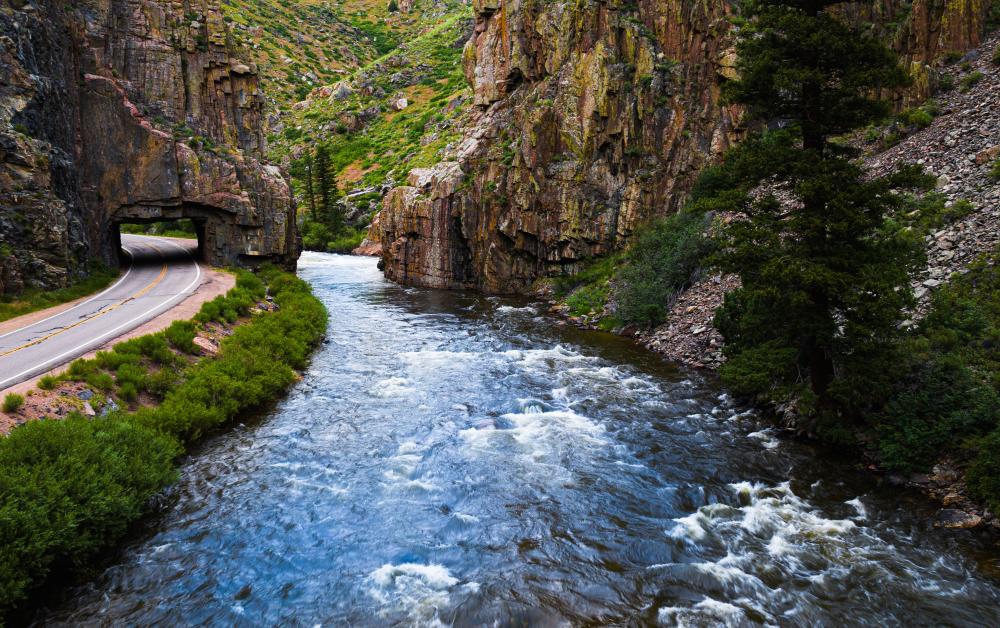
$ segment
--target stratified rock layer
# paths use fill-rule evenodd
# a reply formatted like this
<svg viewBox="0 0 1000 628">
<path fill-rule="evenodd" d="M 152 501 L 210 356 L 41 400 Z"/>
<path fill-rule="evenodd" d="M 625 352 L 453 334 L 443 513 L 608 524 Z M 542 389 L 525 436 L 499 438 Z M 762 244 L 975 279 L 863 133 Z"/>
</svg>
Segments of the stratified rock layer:
<svg viewBox="0 0 1000 628">
<path fill-rule="evenodd" d="M 217 1 L 93 0 L 71 4 L 49 0 L 25 4 L 18 0 L 8 0 L 0 9 L 0 294 L 16 292 L 25 287 L 56 287 L 83 273 L 90 262 L 117 263 L 118 223 L 187 217 L 196 220 L 206 262 L 251 264 L 266 259 L 293 266 L 299 252 L 290 187 L 278 169 L 263 162 L 263 99 L 254 69 L 235 58 Z"/>
<path fill-rule="evenodd" d="M 640 223 L 678 210 L 701 169 L 742 137 L 741 112 L 720 102 L 720 82 L 736 75 L 731 24 L 732 5 L 722 0 L 687 2 L 680 0 L 582 0 L 575 2 L 544 0 L 473 0 L 477 27 L 464 52 L 465 69 L 478 109 L 464 138 L 444 163 L 411 174 L 409 184 L 391 191 L 384 201 L 380 224 L 369 236 L 380 241 L 386 277 L 402 283 L 445 288 L 474 288 L 492 292 L 524 292 L 538 277 L 575 272 L 582 261 L 620 248 Z M 938 54 L 977 46 L 988 2 L 981 0 L 899 2 L 887 0 L 870 9 L 852 9 L 846 19 L 893 24 L 884 31 L 919 79 L 907 99 L 919 98 L 933 86 L 933 71 L 927 66 Z"/>
</svg>

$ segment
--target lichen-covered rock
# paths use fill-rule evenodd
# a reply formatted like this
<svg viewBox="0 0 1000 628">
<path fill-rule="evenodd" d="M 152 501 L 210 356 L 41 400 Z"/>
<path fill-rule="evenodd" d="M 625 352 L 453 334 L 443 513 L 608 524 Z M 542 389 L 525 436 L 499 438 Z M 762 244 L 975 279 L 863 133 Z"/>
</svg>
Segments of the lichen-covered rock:
<svg viewBox="0 0 1000 628">
<path fill-rule="evenodd" d="M 464 53 L 466 73 L 480 111 L 446 168 L 449 173 L 427 191 L 405 186 L 386 196 L 380 230 L 386 276 L 401 282 L 439 287 L 472 287 L 500 293 L 524 290 L 539 276 L 573 271 L 582 260 L 609 252 L 625 241 L 639 222 L 677 210 L 699 170 L 740 136 L 739 111 L 720 105 L 718 75 L 731 65 L 731 45 L 727 38 L 729 7 L 723 3 L 585 1 L 572 3 L 537 0 L 475 0 L 476 29 Z"/>
<path fill-rule="evenodd" d="M 721 103 L 720 82 L 734 78 L 736 62 L 730 19 L 735 7 L 725 0 L 686 2 L 679 0 L 473 0 L 477 26 L 463 53 L 463 63 L 477 109 L 462 141 L 452 149 L 447 169 L 462 172 L 452 191 L 409 185 L 393 191 L 385 198 L 379 234 L 385 271 L 388 278 L 408 284 L 502 292 L 524 292 L 538 277 L 576 272 L 582 261 L 620 248 L 640 223 L 678 210 L 701 169 L 742 137 L 741 110 Z M 850 9 L 849 19 L 878 19 L 908 63 L 922 69 L 941 52 L 966 49 L 978 42 L 985 0 L 957 0 L 953 2 L 885 0 L 872 10 Z"/>
<path fill-rule="evenodd" d="M 204 259 L 211 263 L 253 263 L 260 258 L 292 266 L 299 253 L 290 188 L 279 170 L 264 163 L 263 100 L 254 68 L 235 58 L 217 0 L 167 2 L 162 0 L 91 0 L 70 4 L 49 0 L 25 3 L 18 0 L 0 7 L 0 294 L 15 292 L 27 286 L 56 287 L 83 273 L 92 260 L 116 264 L 119 222 L 190 217 L 201 231 Z"/>
</svg>

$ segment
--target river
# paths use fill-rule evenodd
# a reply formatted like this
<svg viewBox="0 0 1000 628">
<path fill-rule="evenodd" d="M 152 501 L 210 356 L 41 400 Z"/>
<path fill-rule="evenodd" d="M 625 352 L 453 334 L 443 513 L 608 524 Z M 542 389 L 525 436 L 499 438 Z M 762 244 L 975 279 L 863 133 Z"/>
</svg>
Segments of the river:
<svg viewBox="0 0 1000 628">
<path fill-rule="evenodd" d="M 77 588 L 39 621 L 44 624 L 169 625 L 532 625 L 600 624 L 733 625 L 999 625 L 1000 597 L 996 548 L 970 532 L 933 529 L 930 506 L 918 495 L 883 485 L 830 452 L 776 438 L 772 430 L 730 399 L 712 377 L 671 367 L 622 338 L 558 325 L 538 303 L 400 287 L 383 280 L 372 259 L 306 253 L 299 269 L 332 314 L 328 338 L 288 397 L 259 417 L 207 441 L 182 463 L 180 480 L 168 493 L 163 507 L 93 582 Z"/>
</svg>

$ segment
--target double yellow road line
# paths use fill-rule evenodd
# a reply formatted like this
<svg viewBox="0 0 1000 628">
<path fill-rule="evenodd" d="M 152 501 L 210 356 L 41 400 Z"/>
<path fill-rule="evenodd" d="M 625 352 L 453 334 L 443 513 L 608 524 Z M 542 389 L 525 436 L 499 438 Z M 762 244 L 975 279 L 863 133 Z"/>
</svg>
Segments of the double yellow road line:
<svg viewBox="0 0 1000 628">
<path fill-rule="evenodd" d="M 117 309 L 131 301 L 140 298 L 151 290 L 163 280 L 167 273 L 168 265 L 164 262 L 158 276 L 150 283 L 137 292 L 114 304 L 74 323 L 45 335 L 22 345 L 8 350 L 0 354 L 0 358 L 5 357 L 23 349 L 37 345 L 65 332 L 91 321 Z M 162 255 L 162 251 L 150 243 L 149 246 Z"/>
</svg>

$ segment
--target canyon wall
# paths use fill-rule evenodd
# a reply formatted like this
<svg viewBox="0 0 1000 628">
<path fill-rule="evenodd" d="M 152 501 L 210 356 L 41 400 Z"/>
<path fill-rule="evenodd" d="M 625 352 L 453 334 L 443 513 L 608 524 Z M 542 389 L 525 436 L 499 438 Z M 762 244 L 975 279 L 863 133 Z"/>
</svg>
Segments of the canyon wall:
<svg viewBox="0 0 1000 628">
<path fill-rule="evenodd" d="M 14 293 L 26 287 L 59 287 L 85 273 L 90 262 L 117 263 L 118 223 L 188 217 L 198 224 L 203 258 L 211 264 L 252 264 L 268 259 L 292 267 L 299 251 L 290 187 L 280 171 L 264 162 L 263 101 L 255 69 L 236 58 L 217 0 L 87 0 L 80 2 L 2 0 L 0 7 L 0 294 Z"/>
<path fill-rule="evenodd" d="M 736 75 L 731 19 L 736 8 L 724 0 L 582 0 L 571 2 L 544 0 L 473 0 L 477 27 L 464 52 L 465 70 L 477 108 L 461 142 L 436 167 L 412 171 L 407 184 L 388 193 L 373 238 L 380 240 L 385 276 L 401 283 L 443 288 L 471 288 L 494 292 L 521 292 L 539 277 L 575 272 L 586 259 L 619 249 L 641 222 L 678 211 L 701 169 L 743 136 L 740 110 L 720 103 L 720 82 Z M 889 40 L 918 78 L 913 89 L 899 100 L 924 98 L 934 86 L 932 62 L 944 52 L 960 52 L 978 44 L 989 0 L 916 0 L 913 4 L 884 0 L 871 6 L 850 6 L 844 14 Z"/>
</svg>

